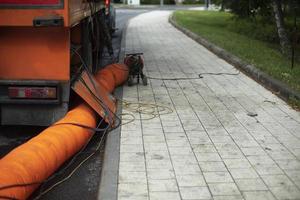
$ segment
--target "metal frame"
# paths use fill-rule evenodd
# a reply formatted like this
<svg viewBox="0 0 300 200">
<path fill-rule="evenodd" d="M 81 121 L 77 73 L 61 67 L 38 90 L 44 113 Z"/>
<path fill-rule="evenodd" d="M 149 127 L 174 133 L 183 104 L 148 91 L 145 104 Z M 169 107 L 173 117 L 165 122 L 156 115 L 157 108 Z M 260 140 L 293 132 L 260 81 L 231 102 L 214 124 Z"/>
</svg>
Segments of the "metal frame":
<svg viewBox="0 0 300 200">
<path fill-rule="evenodd" d="M 51 5 L 30 5 L 26 4 L 26 5 L 24 4 L 22 5 L 18 4 L 19 5 L 11 4 L 0 4 L 0 9 L 63 9 L 64 7 L 64 0 L 60 0 L 60 3 L 59 4 Z"/>
</svg>

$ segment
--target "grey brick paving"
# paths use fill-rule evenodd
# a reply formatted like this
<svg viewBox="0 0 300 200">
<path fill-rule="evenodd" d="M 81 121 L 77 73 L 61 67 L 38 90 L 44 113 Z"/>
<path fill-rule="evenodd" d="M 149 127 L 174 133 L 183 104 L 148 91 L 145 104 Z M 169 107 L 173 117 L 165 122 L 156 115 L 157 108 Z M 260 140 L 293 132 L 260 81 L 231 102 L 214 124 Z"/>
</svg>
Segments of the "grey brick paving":
<svg viewBox="0 0 300 200">
<path fill-rule="evenodd" d="M 124 85 L 124 100 L 136 102 L 149 102 L 169 106 L 174 112 L 167 115 L 161 115 L 147 121 L 144 114 L 132 113 L 136 118 L 134 122 L 122 126 L 121 137 L 119 176 L 118 199 L 123 200 L 165 200 L 188 199 L 243 200 L 300 199 L 300 113 L 292 109 L 284 102 L 267 90 L 243 74 L 234 76 L 222 75 L 218 76 L 204 75 L 202 79 L 180 80 L 173 81 L 167 80 L 149 80 L 149 86 L 140 85 L 129 87 Z M 189 78 L 197 77 L 198 73 L 215 72 L 237 73 L 234 67 L 219 58 L 171 26 L 168 22 L 169 11 L 152 11 L 132 19 L 128 27 L 126 39 L 126 53 L 143 52 L 145 59 L 145 71 L 148 76 L 162 78 L 184 77 Z M 256 118 L 249 116 L 249 112 L 257 114 Z M 124 108 L 122 114 L 130 112 Z"/>
</svg>

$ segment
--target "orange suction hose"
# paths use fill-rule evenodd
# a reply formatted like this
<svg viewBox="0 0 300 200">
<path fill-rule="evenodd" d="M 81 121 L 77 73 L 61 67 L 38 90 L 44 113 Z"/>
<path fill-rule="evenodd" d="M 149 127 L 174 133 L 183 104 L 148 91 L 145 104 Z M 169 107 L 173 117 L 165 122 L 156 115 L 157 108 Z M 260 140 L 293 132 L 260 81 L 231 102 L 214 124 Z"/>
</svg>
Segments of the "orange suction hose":
<svg viewBox="0 0 300 200">
<path fill-rule="evenodd" d="M 94 111 L 89 106 L 83 103 L 70 111 L 69 111 L 65 117 L 56 123 L 61 125 L 52 126 L 48 128 L 41 133 L 24 144 L 16 148 L 0 160 L 0 189 L 0 198 L 5 197 L 22 200 L 28 198 L 35 189 L 61 166 L 65 161 L 69 159 L 87 143 L 93 134 L 92 134 L 91 130 L 78 126 L 70 125 L 70 123 L 81 124 L 90 127 L 95 127 L 97 117 Z M 111 93 L 115 87 L 126 81 L 128 74 L 128 66 L 120 64 L 115 64 L 107 67 L 99 72 L 96 76 L 97 81 Z M 21 186 L 4 189 L 2 188 L 6 186 L 14 186 L 19 185 Z"/>
</svg>

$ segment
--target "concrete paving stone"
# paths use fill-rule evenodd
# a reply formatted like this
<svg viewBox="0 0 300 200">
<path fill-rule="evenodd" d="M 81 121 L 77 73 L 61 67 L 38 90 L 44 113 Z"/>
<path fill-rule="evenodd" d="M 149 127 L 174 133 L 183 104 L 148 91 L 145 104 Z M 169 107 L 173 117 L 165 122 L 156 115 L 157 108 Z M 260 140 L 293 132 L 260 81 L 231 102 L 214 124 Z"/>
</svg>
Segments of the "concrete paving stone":
<svg viewBox="0 0 300 200">
<path fill-rule="evenodd" d="M 288 186 L 284 185 L 286 186 L 276 187 L 271 187 L 270 189 L 271 191 L 277 199 L 281 200 L 294 199 L 292 200 L 298 199 L 296 200 L 300 199 L 300 191 L 297 187 L 293 186 Z"/>
<path fill-rule="evenodd" d="M 204 130 L 204 129 L 200 122 L 198 121 L 194 121 L 191 123 L 183 123 L 183 127 L 185 131 L 191 131 Z M 189 119 L 188 121 L 190 121 Z"/>
<path fill-rule="evenodd" d="M 287 148 L 283 145 L 278 143 L 274 143 L 272 144 L 261 144 L 262 147 L 268 152 L 286 152 L 287 150 Z"/>
<path fill-rule="evenodd" d="M 210 137 L 213 143 L 228 143 L 230 144 L 234 142 L 230 136 L 226 135 L 218 136 L 220 135 L 214 136 L 216 135 L 211 135 Z"/>
<path fill-rule="evenodd" d="M 196 154 L 197 159 L 199 162 L 204 161 L 202 162 L 207 161 L 221 161 L 221 159 L 218 153 L 207 153 L 195 152 L 195 156 Z"/>
<path fill-rule="evenodd" d="M 238 146 L 235 144 L 221 143 L 218 143 L 214 144 L 214 145 L 218 151 L 234 151 L 232 150 L 238 151 L 240 150 Z"/>
<path fill-rule="evenodd" d="M 175 165 L 173 166 L 175 171 L 176 176 L 185 175 L 197 175 L 201 174 L 201 171 L 198 165 L 185 165 L 179 164 L 181 165 Z"/>
<path fill-rule="evenodd" d="M 261 177 L 268 187 L 275 187 L 290 186 L 294 186 L 294 185 L 290 179 L 289 180 L 288 176 L 284 175 L 265 175 L 261 176 Z"/>
<path fill-rule="evenodd" d="M 177 133 L 178 132 L 183 132 L 184 131 L 182 127 L 180 126 L 175 126 L 177 127 L 171 126 L 164 126 L 163 128 L 164 132 L 173 132 Z"/>
<path fill-rule="evenodd" d="M 229 170 L 231 174 L 234 179 L 239 179 L 254 178 L 258 178 L 258 174 L 257 173 L 253 168 L 237 169 L 233 168 L 234 169 L 229 169 Z"/>
<path fill-rule="evenodd" d="M 141 137 L 142 135 L 142 131 L 122 131 L 121 134 L 122 139 L 123 138 L 130 137 Z"/>
<path fill-rule="evenodd" d="M 149 192 L 150 199 L 153 200 L 168 200 L 166 199 L 175 200 L 181 200 L 181 198 L 179 192 Z"/>
<path fill-rule="evenodd" d="M 179 140 L 183 139 L 181 140 L 186 140 L 187 138 L 186 134 L 184 132 L 180 132 L 178 133 L 173 133 L 169 134 L 167 133 L 166 132 L 165 137 L 167 141 L 170 140 Z"/>
<path fill-rule="evenodd" d="M 186 156 L 178 155 L 171 155 L 171 158 L 173 165 L 197 165 L 198 163 L 198 162 L 195 156 L 193 155 L 184 155 Z"/>
<path fill-rule="evenodd" d="M 300 161 L 298 160 L 276 160 L 276 162 L 279 166 L 281 169 L 286 170 L 300 170 Z"/>
<path fill-rule="evenodd" d="M 180 192 L 183 200 L 189 200 L 200 199 L 204 199 L 206 200 L 211 199 L 211 195 L 207 187 L 180 187 Z"/>
<path fill-rule="evenodd" d="M 240 195 L 240 193 L 235 183 L 209 183 L 208 185 L 211 192 L 213 196 L 228 195 Z"/>
<path fill-rule="evenodd" d="M 167 121 L 162 123 L 162 126 L 165 127 L 174 127 L 181 126 L 181 122 L 178 120 L 176 121 Z"/>
<path fill-rule="evenodd" d="M 244 200 L 244 199 L 241 195 L 237 195 L 233 196 L 229 195 L 230 196 L 214 196 L 213 199 L 216 200 Z"/>
<path fill-rule="evenodd" d="M 121 138 L 121 145 L 138 145 L 143 144 L 143 140 L 142 137 L 127 137 L 125 138 Z"/>
<path fill-rule="evenodd" d="M 258 165 L 254 166 L 254 168 L 259 175 L 277 175 L 284 174 L 283 170 L 278 167 L 279 166 L 273 165 L 274 166 L 266 165 Z"/>
<path fill-rule="evenodd" d="M 204 137 L 208 137 L 208 133 L 207 135 L 206 131 L 200 130 L 196 130 L 198 131 L 195 130 L 193 131 L 186 131 L 186 135 L 192 138 L 195 138 L 199 137 L 200 138 Z"/>
<path fill-rule="evenodd" d="M 193 155 L 193 152 L 191 147 L 189 146 L 185 146 L 187 147 L 170 147 L 168 148 L 171 156 L 176 155 Z"/>
<path fill-rule="evenodd" d="M 151 128 L 152 129 L 148 128 L 150 129 L 143 129 L 143 131 L 142 135 L 147 136 L 159 136 L 164 134 L 163 129 L 161 128 L 155 128 L 157 129 Z"/>
<path fill-rule="evenodd" d="M 144 153 L 143 145 L 142 144 L 136 145 L 130 145 L 132 144 L 127 145 L 123 144 L 125 145 L 121 145 L 120 148 L 120 153 L 131 153 L 129 152 L 133 153 L 135 152 L 138 153 Z"/>
<path fill-rule="evenodd" d="M 142 152 L 135 152 L 125 153 L 125 152 L 121 154 L 120 157 L 120 162 L 144 162 L 145 160 L 144 153 Z"/>
<path fill-rule="evenodd" d="M 231 176 L 228 172 L 222 171 L 224 172 L 203 172 L 203 174 L 207 183 L 220 183 L 233 182 L 233 180 Z"/>
<path fill-rule="evenodd" d="M 203 172 L 226 172 L 228 171 L 223 162 L 199 162 L 200 167 Z"/>
<path fill-rule="evenodd" d="M 247 147 L 245 148 L 241 148 L 241 150 L 245 156 L 266 156 L 266 152 L 260 147 Z"/>
<path fill-rule="evenodd" d="M 190 145 L 189 141 L 185 138 L 180 138 L 182 139 L 173 139 L 169 140 L 168 138 L 167 143 L 170 148 L 171 147 L 183 147 L 188 146 Z"/>
<path fill-rule="evenodd" d="M 241 159 L 240 158 L 238 159 L 223 159 L 223 161 L 229 170 L 230 169 L 240 169 L 251 168 L 251 166 L 249 162 L 245 158 Z"/>
<path fill-rule="evenodd" d="M 158 151 L 166 151 L 168 150 L 167 145 L 166 143 L 145 143 L 144 146 L 145 152 Z"/>
<path fill-rule="evenodd" d="M 158 180 L 154 179 L 150 179 L 148 180 L 149 190 L 151 192 L 174 192 L 178 191 L 178 189 L 176 179 L 164 179 L 166 180 L 160 179 Z"/>
<path fill-rule="evenodd" d="M 197 187 L 203 186 L 207 186 L 207 185 L 204 179 L 203 175 L 199 174 L 195 174 L 197 175 L 177 175 L 176 177 L 178 184 L 179 187 L 194 187 L 199 186 Z"/>
<path fill-rule="evenodd" d="M 264 137 L 256 138 L 255 138 L 258 143 L 261 144 L 278 144 L 279 142 L 275 137 L 271 136 L 262 136 Z"/>
<path fill-rule="evenodd" d="M 133 183 L 120 183 L 122 184 L 118 184 L 118 196 L 119 198 L 123 198 L 128 197 L 129 200 L 132 196 L 140 196 L 147 197 L 148 195 L 147 184 Z"/>
<path fill-rule="evenodd" d="M 153 160 L 162 160 L 169 161 L 170 159 L 168 151 L 150 151 L 146 152 L 146 161 Z"/>
<path fill-rule="evenodd" d="M 209 153 L 213 153 L 217 152 L 214 145 L 210 144 L 193 144 L 191 145 L 194 152 Z"/>
<path fill-rule="evenodd" d="M 227 136 L 229 135 L 227 131 L 223 128 L 219 128 L 217 129 L 208 129 L 207 131 L 208 135 L 213 136 Z"/>
<path fill-rule="evenodd" d="M 247 158 L 253 167 L 254 166 L 276 166 L 276 163 L 268 156 L 247 156 Z"/>
<path fill-rule="evenodd" d="M 120 184 L 125 183 L 134 183 L 147 184 L 147 180 L 146 173 L 145 171 L 139 172 L 134 171 L 129 173 L 126 171 L 120 171 L 119 175 L 119 179 L 118 180 Z"/>
<path fill-rule="evenodd" d="M 267 191 L 268 189 L 266 185 L 264 183 L 260 178 L 256 178 L 254 179 L 235 179 L 235 183 L 236 183 L 240 191 L 258 191 L 262 190 L 263 191 Z"/>
<path fill-rule="evenodd" d="M 247 192 L 243 192 L 243 197 L 244 195 L 245 200 L 275 200 L 275 198 L 272 194 L 271 192 L 267 191 L 245 191 Z"/>
<path fill-rule="evenodd" d="M 148 179 L 160 180 L 161 178 L 162 180 L 169 179 L 175 179 L 175 171 L 172 169 L 147 169 L 147 173 Z"/>
<path fill-rule="evenodd" d="M 127 131 L 141 131 L 141 125 L 139 124 L 132 124 L 130 123 L 122 126 L 122 130 Z"/>
<path fill-rule="evenodd" d="M 146 135 L 142 137 L 144 138 L 143 139 L 144 143 L 165 143 L 165 139 L 164 135 Z"/>
<path fill-rule="evenodd" d="M 244 157 L 243 153 L 239 150 L 218 150 L 218 154 L 219 153 L 221 158 L 226 159 L 233 159 L 244 158 Z"/>
<path fill-rule="evenodd" d="M 121 171 L 132 172 L 130 171 L 142 172 L 146 171 L 145 166 L 145 162 L 134 162 L 130 161 L 128 162 L 119 162 L 119 172 Z"/>
<path fill-rule="evenodd" d="M 128 196 L 124 195 L 126 196 L 120 196 L 119 194 L 118 199 L 119 200 L 149 200 L 149 199 L 148 195 L 142 195 L 138 196 L 137 194 L 137 196 L 127 195 Z"/>
<path fill-rule="evenodd" d="M 300 170 L 285 170 L 285 172 L 294 183 L 300 188 Z"/>
<path fill-rule="evenodd" d="M 143 130 L 146 129 L 161 129 L 162 127 L 163 126 L 159 123 L 153 123 L 151 124 L 143 124 L 142 126 Z M 145 115 L 141 118 L 144 119 L 149 119 L 153 117 L 152 115 Z M 146 121 L 148 120 L 144 120 L 142 121 Z"/>
<path fill-rule="evenodd" d="M 236 144 L 241 148 L 246 147 L 259 147 L 259 143 L 257 142 L 253 139 L 254 140 L 235 140 Z"/>
<path fill-rule="evenodd" d="M 173 168 L 170 160 L 169 159 L 166 159 L 162 160 L 147 160 L 146 165 L 147 169 L 171 169 Z"/>
</svg>

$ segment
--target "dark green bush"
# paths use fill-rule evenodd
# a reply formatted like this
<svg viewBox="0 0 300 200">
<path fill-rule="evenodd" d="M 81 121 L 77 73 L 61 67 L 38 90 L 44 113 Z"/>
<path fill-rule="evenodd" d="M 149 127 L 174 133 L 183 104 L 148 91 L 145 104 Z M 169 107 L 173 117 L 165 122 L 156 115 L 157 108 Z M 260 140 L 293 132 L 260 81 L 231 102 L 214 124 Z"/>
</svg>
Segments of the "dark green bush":
<svg viewBox="0 0 300 200">
<path fill-rule="evenodd" d="M 278 42 L 278 38 L 276 26 L 272 23 L 265 22 L 264 20 L 260 19 L 247 19 L 233 18 L 232 20 L 228 21 L 227 26 L 227 27 L 230 31 L 245 35 L 248 37 L 268 42 Z"/>
<path fill-rule="evenodd" d="M 204 4 L 205 1 L 203 0 L 184 0 L 183 3 L 184 4 L 188 5 L 189 4 Z"/>
</svg>

